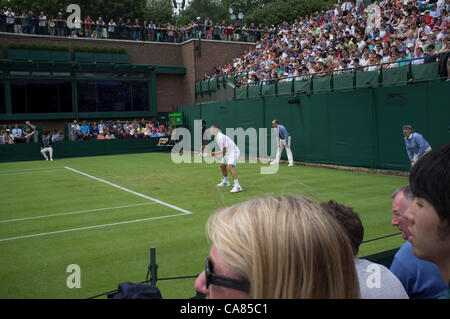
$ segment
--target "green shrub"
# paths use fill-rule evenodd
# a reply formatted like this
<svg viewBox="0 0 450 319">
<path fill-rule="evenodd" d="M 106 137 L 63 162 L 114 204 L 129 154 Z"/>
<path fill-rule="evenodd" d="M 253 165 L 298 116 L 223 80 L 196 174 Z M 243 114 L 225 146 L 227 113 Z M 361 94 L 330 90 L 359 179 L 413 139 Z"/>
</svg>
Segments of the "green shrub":
<svg viewBox="0 0 450 319">
<path fill-rule="evenodd" d="M 34 43 L 30 43 L 28 47 L 30 50 L 40 50 L 40 48 L 38 44 L 33 42 Z"/>
<path fill-rule="evenodd" d="M 118 53 L 125 54 L 127 53 L 126 49 L 122 47 L 121 48 L 120 46 L 119 51 Z"/>
<path fill-rule="evenodd" d="M 47 43 L 43 43 L 39 45 L 39 49 L 44 51 L 48 51 L 50 48 L 50 47 Z"/>
<path fill-rule="evenodd" d="M 16 43 L 11 42 L 11 43 L 8 44 L 8 48 L 11 49 L 17 49 L 18 47 Z"/>
</svg>

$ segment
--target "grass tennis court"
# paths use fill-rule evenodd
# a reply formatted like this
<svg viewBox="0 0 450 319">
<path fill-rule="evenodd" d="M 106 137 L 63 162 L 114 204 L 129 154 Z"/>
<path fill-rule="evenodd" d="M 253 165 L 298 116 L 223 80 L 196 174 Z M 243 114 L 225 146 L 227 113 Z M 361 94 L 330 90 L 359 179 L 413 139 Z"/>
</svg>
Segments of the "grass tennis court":
<svg viewBox="0 0 450 319">
<path fill-rule="evenodd" d="M 408 182 L 406 178 L 301 166 L 289 167 L 282 165 L 276 175 L 260 175 L 260 164 L 238 164 L 237 173 L 244 192 L 230 195 L 229 190 L 216 187 L 221 178 L 219 164 L 173 164 L 167 152 L 63 159 L 52 161 L 37 161 L 6 163 L 0 164 L 0 176 L 2 183 L 0 214 L 0 298 L 84 298 L 115 289 L 120 282 L 139 282 L 145 280 L 151 246 L 156 247 L 159 278 L 197 274 L 203 270 L 209 247 L 205 233 L 205 223 L 209 215 L 219 207 L 226 206 L 254 198 L 274 195 L 303 194 L 317 201 L 333 199 L 343 204 L 351 206 L 359 213 L 365 228 L 364 241 L 396 233 L 397 229 L 390 225 L 392 215 L 390 194 L 398 187 Z M 195 295 L 193 279 L 158 281 L 163 298 L 188 298 Z M 360 257 L 398 247 L 404 242 L 399 235 L 362 244 L 360 250 Z M 69 289 L 66 285 L 67 276 L 66 267 L 71 264 L 78 264 L 81 270 L 81 288 Z"/>
</svg>

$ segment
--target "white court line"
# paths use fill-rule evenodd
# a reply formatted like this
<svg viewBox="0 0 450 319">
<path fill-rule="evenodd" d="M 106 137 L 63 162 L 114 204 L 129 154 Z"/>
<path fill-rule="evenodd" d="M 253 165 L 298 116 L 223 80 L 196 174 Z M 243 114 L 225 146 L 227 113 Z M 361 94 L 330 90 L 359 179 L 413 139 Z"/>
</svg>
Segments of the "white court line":
<svg viewBox="0 0 450 319">
<path fill-rule="evenodd" d="M 26 235 L 8 238 L 0 239 L 0 242 L 6 241 L 10 241 L 20 239 L 35 237 L 43 236 L 62 233 L 83 230 L 106 227 L 118 225 L 125 224 L 140 222 L 144 221 L 160 219 L 173 217 L 186 215 L 186 213 L 183 213 L 179 214 L 171 215 L 156 217 L 152 217 L 143 219 L 139 219 L 133 220 L 114 223 L 99 225 L 89 226 L 77 228 L 61 230 L 57 231 L 42 233 Z"/>
<path fill-rule="evenodd" d="M 117 188 L 122 190 L 133 194 L 138 196 L 155 202 L 165 206 L 184 213 L 185 214 L 191 214 L 193 213 L 189 211 L 168 203 L 159 200 L 151 197 L 131 190 L 120 186 L 99 178 L 90 175 L 74 169 L 69 167 L 65 166 L 65 168 L 72 171 L 90 178 L 101 182 Z"/>
<path fill-rule="evenodd" d="M 4 223 L 20 221 L 26 220 L 37 219 L 52 217 L 68 215 L 85 213 L 98 211 L 125 208 L 146 205 L 157 204 L 153 202 L 147 202 L 149 203 L 144 203 L 128 205 L 111 207 L 93 209 L 62 213 L 46 215 L 29 217 L 18 218 L 14 219 L 4 220 L 0 220 L 0 223 Z"/>
<path fill-rule="evenodd" d="M 76 170 L 69 167 L 65 167 L 65 168 L 77 173 L 107 184 L 109 185 L 125 191 L 160 204 L 181 212 L 183 213 L 179 214 L 169 215 L 157 217 L 151 217 L 143 219 L 139 219 L 107 224 L 90 226 L 75 228 L 43 233 L 25 235 L 14 237 L 0 239 L 0 242 L 9 241 L 20 239 L 35 237 L 43 236 L 68 232 L 90 229 L 106 227 L 124 224 L 134 223 L 139 222 L 151 220 L 161 219 L 192 214 L 194 214 L 189 211 L 153 198 L 128 189 L 115 184 L 111 183 L 107 181 Z"/>
</svg>

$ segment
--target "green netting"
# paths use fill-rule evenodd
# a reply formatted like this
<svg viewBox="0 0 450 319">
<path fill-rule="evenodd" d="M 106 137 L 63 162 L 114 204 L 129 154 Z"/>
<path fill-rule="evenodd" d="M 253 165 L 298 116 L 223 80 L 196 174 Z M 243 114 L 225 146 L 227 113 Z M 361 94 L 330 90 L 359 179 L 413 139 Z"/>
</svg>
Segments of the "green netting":
<svg viewBox="0 0 450 319">
<path fill-rule="evenodd" d="M 377 87 L 379 86 L 378 81 L 379 76 L 379 72 L 380 71 L 376 70 L 375 71 L 361 72 L 356 73 L 356 88 L 366 88 L 369 84 L 373 87 Z"/>
<path fill-rule="evenodd" d="M 401 67 L 382 69 L 382 84 L 385 86 L 399 86 L 406 85 L 408 78 L 408 70 L 409 66 L 403 66 Z"/>
<path fill-rule="evenodd" d="M 415 81 L 428 81 L 434 79 L 438 79 L 440 78 L 438 72 L 438 63 L 436 62 L 434 63 L 421 64 L 415 65 L 411 65 L 411 71 L 412 79 Z"/>
</svg>

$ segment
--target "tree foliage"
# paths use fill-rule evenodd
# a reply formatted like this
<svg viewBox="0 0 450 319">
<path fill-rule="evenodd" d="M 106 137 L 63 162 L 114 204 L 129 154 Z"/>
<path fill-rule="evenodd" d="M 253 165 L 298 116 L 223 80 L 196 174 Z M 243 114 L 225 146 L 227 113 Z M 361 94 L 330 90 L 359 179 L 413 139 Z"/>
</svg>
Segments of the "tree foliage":
<svg viewBox="0 0 450 319">
<path fill-rule="evenodd" d="M 192 0 L 181 13 L 176 22 L 185 25 L 199 17 L 203 20 L 209 16 L 214 23 L 224 20 L 228 23 L 237 21 L 231 19 L 229 9 L 233 9 L 235 15 L 241 12 L 244 14 L 243 23 L 261 23 L 265 25 L 277 24 L 284 21 L 292 21 L 306 15 L 326 9 L 327 5 L 333 5 L 336 0 L 209 0 Z M 118 19 L 118 17 L 145 20 L 150 20 L 157 23 L 175 22 L 172 0 L 123 0 L 117 1 L 103 0 L 0 0 L 0 8 L 5 9 L 10 6 L 14 11 L 31 10 L 35 12 L 43 11 L 48 15 L 55 15 L 60 11 L 65 16 L 69 15 L 65 10 L 70 3 L 80 4 L 82 19 L 88 15 L 95 19 L 102 15 L 103 21 L 111 18 Z"/>
<path fill-rule="evenodd" d="M 187 9 L 182 12 L 180 20 L 184 23 L 194 20 L 198 15 L 203 19 L 210 17 L 215 22 L 224 20 L 228 23 L 237 21 L 231 19 L 231 14 L 229 11 L 230 7 L 236 16 L 240 13 L 244 14 L 243 23 L 261 23 L 265 25 L 278 24 L 284 21 L 292 21 L 302 16 L 312 14 L 317 11 L 319 12 L 326 9 L 327 5 L 331 6 L 337 1 L 333 0 L 224 0 L 220 1 L 214 0 L 192 0 Z"/>
</svg>

